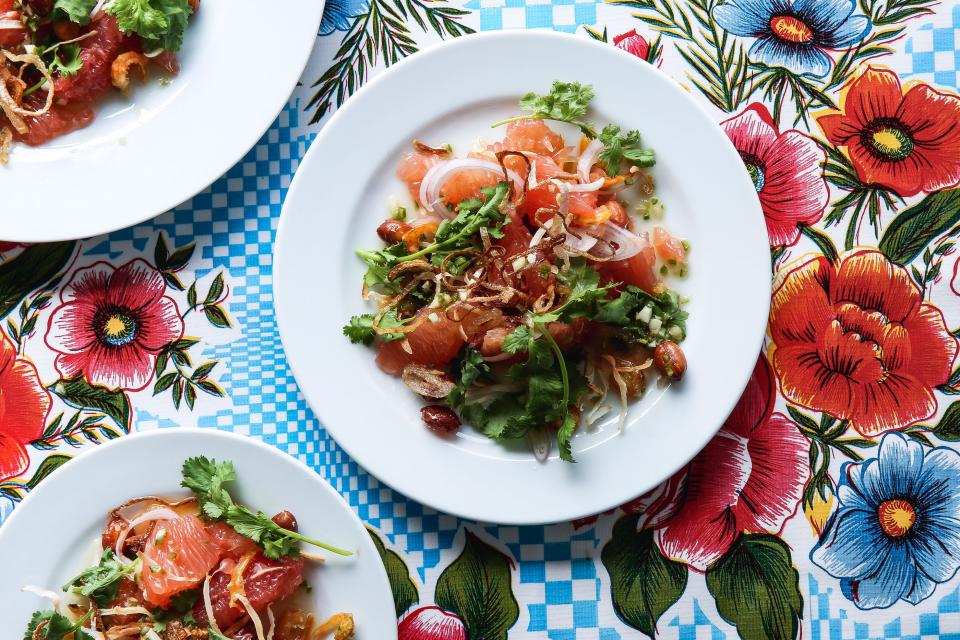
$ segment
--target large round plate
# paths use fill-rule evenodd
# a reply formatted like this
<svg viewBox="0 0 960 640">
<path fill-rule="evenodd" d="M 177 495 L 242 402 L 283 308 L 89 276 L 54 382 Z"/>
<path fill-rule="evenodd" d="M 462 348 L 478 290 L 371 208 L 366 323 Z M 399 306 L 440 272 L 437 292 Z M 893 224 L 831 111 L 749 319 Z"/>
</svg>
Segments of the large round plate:
<svg viewBox="0 0 960 640">
<path fill-rule="evenodd" d="M 130 498 L 148 495 L 182 495 L 180 468 L 184 459 L 198 455 L 234 462 L 239 478 L 232 492 L 237 500 L 269 514 L 288 509 L 296 515 L 301 532 L 356 552 L 351 558 L 332 558 L 325 565 L 309 564 L 307 578 L 312 587 L 305 602 L 320 617 L 342 611 L 352 612 L 356 620 L 359 640 L 396 639 L 397 627 L 390 587 L 380 557 L 361 521 L 331 486 L 297 460 L 252 438 L 213 430 L 177 428 L 147 432 L 123 438 L 90 451 L 63 465 L 27 496 L 0 529 L 0 549 L 4 550 L 4 570 L 0 574 L 0 589 L 6 595 L 0 602 L 0 617 L 8 631 L 22 633 L 34 610 L 49 608 L 49 602 L 20 590 L 26 584 L 57 590 L 81 570 L 80 556 L 100 536 L 107 512 Z"/>
<path fill-rule="evenodd" d="M 478 520 L 520 524 L 567 520 L 605 510 L 631 499 L 666 479 L 706 444 L 735 405 L 757 360 L 770 303 L 770 258 L 764 222 L 755 191 L 734 148 L 711 118 L 672 80 L 628 53 L 584 39 L 545 32 L 505 32 L 469 37 L 418 54 L 369 83 L 336 114 L 313 143 L 292 184 L 284 205 L 275 248 L 274 287 L 280 334 L 298 383 L 327 430 L 366 469 L 405 495 L 444 511 Z M 591 83 L 595 87 L 594 119 L 639 129 L 659 157 L 654 173 L 660 197 L 667 203 L 667 226 L 692 242 L 691 276 L 673 284 L 690 298 L 689 337 L 683 346 L 690 364 L 685 381 L 666 390 L 654 389 L 630 408 L 626 433 L 618 434 L 615 416 L 574 438 L 575 465 L 554 459 L 540 465 L 524 447 L 509 449 L 466 429 L 450 441 L 435 436 L 420 423 L 419 400 L 400 383 L 376 369 L 372 350 L 348 343 L 340 329 L 352 314 L 371 310 L 360 298 L 363 266 L 353 249 L 381 246 L 374 229 L 385 218 L 387 198 L 406 192 L 392 174 L 398 158 L 414 138 L 461 149 L 478 135 L 493 139 L 489 124 L 517 113 L 516 99 L 527 91 L 545 92 L 553 79 Z"/>
<path fill-rule="evenodd" d="M 190 23 L 180 55 L 182 72 L 166 84 L 153 75 L 148 84 L 135 86 L 129 100 L 117 92 L 98 106 L 94 124 L 37 148 L 17 144 L 7 167 L 0 166 L 5 201 L 0 217 L 0 239 L 24 242 L 40 242 L 86 237 L 130 226 L 166 211 L 197 194 L 233 166 L 266 131 L 294 89 L 315 42 L 324 7 L 324 0 L 286 0 L 281 10 L 266 10 L 258 0 L 202 0 L 200 10 Z"/>
</svg>

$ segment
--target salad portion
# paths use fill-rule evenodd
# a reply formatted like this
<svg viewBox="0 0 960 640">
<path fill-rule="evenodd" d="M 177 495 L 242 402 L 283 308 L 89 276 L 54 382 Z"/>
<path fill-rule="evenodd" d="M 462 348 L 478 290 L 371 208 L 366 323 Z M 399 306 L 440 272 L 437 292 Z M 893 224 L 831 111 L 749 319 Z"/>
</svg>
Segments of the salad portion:
<svg viewBox="0 0 960 640">
<path fill-rule="evenodd" d="M 94 120 L 96 103 L 115 89 L 128 94 L 134 79 L 144 80 L 153 68 L 171 76 L 179 72 L 178 54 L 190 17 L 198 10 L 200 0 L 0 0 L 0 163 L 6 164 L 14 141 L 36 146 L 86 126 Z"/>
<path fill-rule="evenodd" d="M 505 133 L 499 142 L 479 141 L 460 155 L 449 145 L 433 146 L 417 140 L 400 161 L 396 175 L 407 185 L 414 206 L 391 205 L 389 217 L 376 229 L 385 246 L 356 253 L 367 265 L 361 292 L 377 309 L 351 318 L 342 331 L 353 342 L 376 346 L 376 364 L 429 402 L 420 412 L 426 425 L 440 434 L 454 434 L 464 421 L 495 441 L 528 439 L 538 459 L 545 461 L 555 440 L 562 460 L 573 461 L 571 439 L 578 427 L 587 427 L 614 410 L 607 391 L 619 396 L 620 429 L 624 429 L 628 402 L 642 396 L 650 383 L 681 380 L 687 363 L 680 344 L 686 337 L 685 299 L 666 284 L 666 279 L 686 276 L 689 244 L 673 236 L 662 224 L 665 206 L 654 194 L 654 152 L 642 145 L 640 134 L 610 123 L 600 129 L 587 119 L 594 90 L 587 84 L 555 82 L 547 95 L 527 94 L 519 100 L 523 115 L 492 125 Z"/>
<path fill-rule="evenodd" d="M 299 549 L 303 542 L 342 556 L 352 553 L 300 534 L 295 516 L 287 510 L 269 517 L 234 501 L 227 487 L 237 476 L 231 462 L 219 462 L 200 456 L 184 461 L 182 485 L 194 494 L 188 498 L 140 497 L 128 501 L 109 512 L 100 541 L 98 560 L 63 586 L 60 593 L 29 585 L 22 590 L 49 598 L 53 608 L 34 612 L 24 635 L 25 640 L 115 640 L 123 638 L 154 640 L 317 640 L 328 637 L 347 640 L 354 636 L 354 619 L 348 612 L 322 618 L 302 607 L 302 594 L 311 589 L 305 580 L 306 561 L 322 562 L 324 558 Z"/>
</svg>

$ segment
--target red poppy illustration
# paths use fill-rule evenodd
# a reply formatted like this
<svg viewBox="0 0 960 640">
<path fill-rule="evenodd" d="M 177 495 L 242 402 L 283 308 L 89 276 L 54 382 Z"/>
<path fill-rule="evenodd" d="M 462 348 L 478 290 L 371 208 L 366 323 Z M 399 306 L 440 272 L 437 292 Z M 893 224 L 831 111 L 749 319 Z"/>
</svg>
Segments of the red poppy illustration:
<svg viewBox="0 0 960 640">
<path fill-rule="evenodd" d="M 413 611 L 404 618 L 398 627 L 398 634 L 399 640 L 466 640 L 467 636 L 466 628 L 462 620 L 454 614 L 446 612 L 435 606 L 426 606 Z"/>
<path fill-rule="evenodd" d="M 51 406 L 51 396 L 42 384 L 37 371 L 33 364 L 27 360 L 17 357 L 17 349 L 4 334 L 0 333 L 0 481 L 17 476 L 28 468 L 29 460 L 24 446 L 42 435 Z"/>
<path fill-rule="evenodd" d="M 136 259 L 117 269 L 103 262 L 76 271 L 61 293 L 62 304 L 51 315 L 45 339 L 49 347 L 59 353 L 54 364 L 64 378 L 83 374 L 90 382 L 113 388 L 140 390 L 147 386 L 153 376 L 156 354 L 167 344 L 183 335 L 184 325 L 174 301 L 165 295 L 165 283 L 160 273 L 143 260 Z"/>
<path fill-rule="evenodd" d="M 905 269 L 889 261 L 882 253 L 874 250 L 858 250 L 842 255 L 835 265 L 823 256 L 807 261 L 787 273 L 773 294 L 770 322 L 771 359 L 785 397 L 796 404 L 846 420 L 861 434 L 870 437 L 932 417 L 938 407 L 932 389 L 948 380 L 958 350 L 957 341 L 948 331 L 942 313 L 934 306 L 924 303 L 920 292 Z"/>
<path fill-rule="evenodd" d="M 25 245 L 20 243 L 4 241 L 0 241 L 0 253 L 3 253 Z"/>
<path fill-rule="evenodd" d="M 655 527 L 659 546 L 665 556 L 684 562 L 701 572 L 724 555 L 743 531 L 779 533 L 788 519 L 796 512 L 809 471 L 807 461 L 808 444 L 793 422 L 783 415 L 773 412 L 775 401 L 774 379 L 768 361 L 761 355 L 739 403 L 716 436 L 692 462 L 667 482 L 641 498 L 624 506 L 625 511 L 644 514 L 640 526 Z"/>
<path fill-rule="evenodd" d="M 795 130 L 780 133 L 767 108 L 761 104 L 753 104 L 740 114 L 722 123 L 723 128 L 739 153 L 752 179 L 761 202 L 771 244 L 775 246 L 792 246 L 799 238 L 798 224 L 813 225 L 821 219 L 830 196 L 821 166 L 826 158 L 825 152 L 808 136 Z"/>
<path fill-rule="evenodd" d="M 615 46 L 640 58 L 646 60 L 649 53 L 649 42 L 634 29 L 614 37 L 613 42 Z"/>
<path fill-rule="evenodd" d="M 917 84 L 904 93 L 898 76 L 888 69 L 869 67 L 846 86 L 841 110 L 818 117 L 817 121 L 829 141 L 836 146 L 846 146 L 861 182 L 886 187 L 905 197 L 960 185 L 960 99 L 957 95 L 942 93 L 925 84 Z"/>
</svg>

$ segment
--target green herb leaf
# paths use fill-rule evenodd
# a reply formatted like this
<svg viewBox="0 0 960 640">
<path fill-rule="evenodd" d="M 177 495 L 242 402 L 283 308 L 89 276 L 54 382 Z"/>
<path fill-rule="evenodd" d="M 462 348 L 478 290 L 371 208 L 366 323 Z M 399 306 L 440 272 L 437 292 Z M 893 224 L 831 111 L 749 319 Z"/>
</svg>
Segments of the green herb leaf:
<svg viewBox="0 0 960 640">
<path fill-rule="evenodd" d="M 133 563 L 128 566 L 121 564 L 111 548 L 105 548 L 98 564 L 85 570 L 63 587 L 64 592 L 69 592 L 91 598 L 99 607 L 106 607 L 118 597 L 120 581 L 137 569 L 137 563 Z"/>
<path fill-rule="evenodd" d="M 184 35 L 190 16 L 193 12 L 188 0 L 114 0 L 106 6 L 106 11 L 117 18 L 118 25 L 124 33 L 137 33 L 144 41 L 144 49 L 149 50 L 158 48 L 175 52 L 181 48 Z"/>
<path fill-rule="evenodd" d="M 97 4 L 97 0 L 55 0 L 52 13 L 54 18 L 61 19 L 65 19 L 80 25 L 85 25 L 89 23 L 90 19 L 90 13 Z"/>
<path fill-rule="evenodd" d="M 484 361 L 480 352 L 468 346 L 461 357 L 459 368 L 460 373 L 457 385 L 450 393 L 447 398 L 448 404 L 455 409 L 463 408 L 466 392 L 477 380 L 490 374 L 490 366 Z"/>
<path fill-rule="evenodd" d="M 641 147 L 640 132 L 632 130 L 622 134 L 619 126 L 611 124 L 605 127 L 599 135 L 599 140 L 606 146 L 599 156 L 599 161 L 610 176 L 620 174 L 623 163 L 643 168 L 648 168 L 654 166 L 656 162 L 654 150 Z"/>
<path fill-rule="evenodd" d="M 532 320 L 536 323 L 547 323 L 557 321 L 567 322 L 579 317 L 588 317 L 594 314 L 594 310 L 596 303 L 605 298 L 613 285 L 600 286 L 600 277 L 599 272 L 589 265 L 585 258 L 575 258 L 570 261 L 570 267 L 558 275 L 559 282 L 570 289 L 566 299 L 563 304 L 548 313 L 533 315 Z"/>
<path fill-rule="evenodd" d="M 49 49 L 45 52 L 44 57 L 48 63 L 48 68 L 51 73 L 58 73 L 62 76 L 69 76 L 76 75 L 79 70 L 83 67 L 83 61 L 80 56 L 81 48 L 79 44 L 73 43 L 65 44 Z"/>
<path fill-rule="evenodd" d="M 71 622 L 68 618 L 53 610 L 34 611 L 22 640 L 33 640 L 35 636 L 40 640 L 65 640 L 70 637 L 89 620 L 92 614 L 92 610 L 75 623 Z M 42 630 L 37 634 L 38 627 Z"/>
<path fill-rule="evenodd" d="M 197 497 L 203 514 L 209 519 L 223 521 L 240 534 L 253 540 L 262 546 L 266 557 L 276 559 L 286 556 L 296 556 L 299 552 L 298 542 L 305 542 L 340 555 L 352 555 L 350 552 L 307 537 L 279 526 L 270 518 L 261 512 L 255 513 L 243 505 L 236 504 L 224 485 L 237 479 L 235 468 L 230 461 L 219 462 L 202 456 L 185 460 L 182 470 L 182 486 L 191 490 Z"/>
<path fill-rule="evenodd" d="M 495 127 L 508 122 L 523 119 L 546 119 L 570 123 L 580 128 L 587 137 L 595 138 L 597 134 L 593 126 L 583 119 L 587 112 L 590 102 L 594 96 L 592 85 L 583 85 L 577 82 L 567 83 L 555 80 L 548 94 L 542 95 L 531 92 L 521 97 L 519 105 L 521 110 L 530 114 L 519 118 L 514 118 L 492 125 Z"/>
<path fill-rule="evenodd" d="M 600 300 L 592 317 L 593 321 L 621 327 L 620 337 L 628 342 L 642 344 L 653 347 L 666 340 L 681 342 L 686 336 L 686 321 L 689 315 L 683 308 L 685 301 L 676 291 L 666 290 L 658 296 L 654 296 L 632 285 L 621 292 L 618 298 Z M 653 331 L 650 321 L 655 318 L 659 320 L 659 328 Z M 677 327 L 679 335 L 672 335 L 670 331 L 671 327 Z M 649 318 L 640 312 L 650 306 Z"/>
</svg>

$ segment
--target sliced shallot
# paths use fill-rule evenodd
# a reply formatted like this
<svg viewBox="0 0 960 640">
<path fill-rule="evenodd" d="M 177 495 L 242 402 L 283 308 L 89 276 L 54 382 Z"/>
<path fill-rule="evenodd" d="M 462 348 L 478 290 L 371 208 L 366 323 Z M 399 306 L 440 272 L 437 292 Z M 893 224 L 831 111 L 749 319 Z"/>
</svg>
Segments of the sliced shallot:
<svg viewBox="0 0 960 640">
<path fill-rule="evenodd" d="M 604 144 L 597 139 L 593 139 L 584 150 L 578 161 L 577 170 L 581 182 L 586 183 L 590 183 L 590 172 L 604 148 Z"/>
<path fill-rule="evenodd" d="M 645 234 L 639 235 L 608 221 L 591 228 L 590 234 L 604 242 L 600 243 L 604 248 L 598 255 L 603 258 L 616 261 L 628 259 L 638 254 L 650 244 Z"/>
<path fill-rule="evenodd" d="M 502 176 L 503 170 L 500 165 L 488 160 L 476 158 L 462 158 L 441 162 L 431 167 L 424 177 L 420 186 L 419 197 L 420 202 L 427 212 L 449 219 L 456 215 L 440 199 L 440 191 L 447 181 L 455 174 L 461 171 L 472 170 L 481 170 Z M 506 174 L 520 193 L 524 188 L 524 182 L 517 173 L 509 169 Z"/>
</svg>

